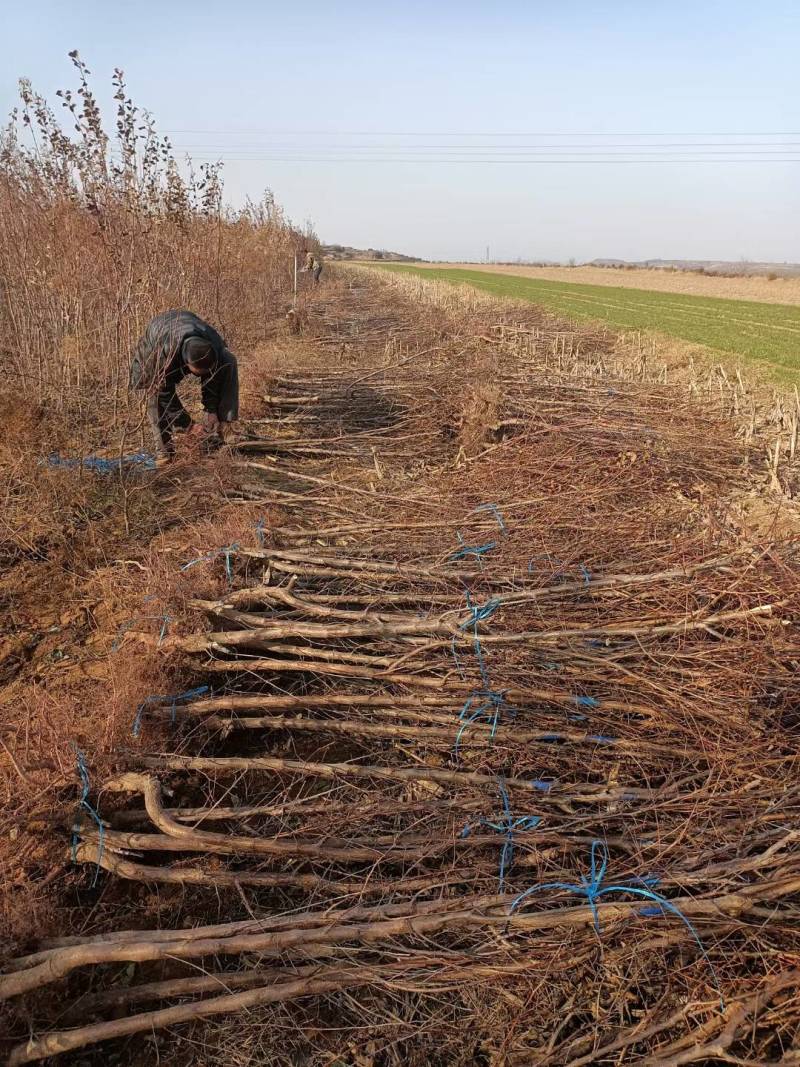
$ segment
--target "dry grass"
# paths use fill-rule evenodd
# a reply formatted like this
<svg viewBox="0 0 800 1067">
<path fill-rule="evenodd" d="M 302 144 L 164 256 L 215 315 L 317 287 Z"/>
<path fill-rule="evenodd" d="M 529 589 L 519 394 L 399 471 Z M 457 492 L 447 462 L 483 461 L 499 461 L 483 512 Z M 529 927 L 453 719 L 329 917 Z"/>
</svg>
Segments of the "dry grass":
<svg viewBox="0 0 800 1067">
<path fill-rule="evenodd" d="M 8 944 L 47 929 L 60 905 L 54 882 L 68 893 L 63 874 L 76 782 L 74 747 L 84 751 L 93 770 L 102 771 L 129 740 L 133 713 L 145 695 L 175 692 L 184 684 L 180 665 L 166 663 L 157 649 L 128 641 L 128 630 L 158 635 L 165 616 L 173 630 L 189 596 L 220 594 L 226 584 L 224 568 L 204 563 L 182 574 L 180 564 L 252 533 L 257 509 L 227 503 L 232 468 L 224 455 L 203 459 L 185 445 L 173 467 L 153 475 L 135 468 L 105 475 L 46 464 L 51 451 L 73 459 L 94 453 L 112 457 L 152 446 L 143 429 L 141 396 L 128 393 L 127 374 L 133 346 L 149 316 L 170 306 L 188 306 L 220 326 L 240 360 L 243 412 L 263 413 L 256 381 L 269 377 L 277 362 L 274 340 L 283 336 L 291 292 L 293 250 L 309 238 L 292 229 L 270 197 L 236 214 L 224 208 L 222 182 L 214 167 L 182 180 L 168 146 L 130 101 L 120 75 L 115 79 L 117 135 L 107 136 L 83 64 L 74 56 L 79 88 L 61 98 L 70 111 L 67 134 L 43 100 L 23 84 L 20 116 L 0 140 L 0 339 L 6 382 L 0 393 L 0 541 L 2 634 L 0 644 L 0 922 Z M 197 408 L 196 386 L 186 383 L 188 407 Z"/>
<path fill-rule="evenodd" d="M 521 265 L 446 263 L 416 263 L 417 267 L 430 269 L 453 268 L 564 282 L 650 290 L 662 292 L 800 306 L 800 278 L 741 277 L 737 278 L 708 276 L 684 271 L 670 271 L 644 268 L 632 270 L 586 266 L 570 267 L 532 267 Z"/>
<path fill-rule="evenodd" d="M 264 503 L 294 491 L 291 512 L 257 549 L 251 524 L 256 501 L 220 509 L 220 527 L 164 531 L 146 562 L 162 592 L 157 607 L 181 615 L 161 651 L 183 686 L 211 680 L 216 693 L 177 710 L 174 728 L 168 701 L 147 711 L 142 739 L 121 767 L 94 766 L 92 799 L 111 827 L 101 858 L 92 821 L 82 821 L 81 873 L 68 875 L 79 907 L 60 909 L 60 933 L 102 937 L 56 947 L 48 959 L 68 974 L 66 1015 L 33 993 L 14 1024 L 22 1042 L 30 1015 L 58 1030 L 16 1050 L 14 1064 L 103 1039 L 91 1063 L 113 1055 L 134 1063 L 144 1035 L 162 1027 L 161 1062 L 467 1065 L 710 1062 L 776 1063 L 797 1040 L 797 936 L 792 924 L 798 880 L 794 843 L 798 793 L 785 785 L 796 758 L 792 633 L 783 623 L 797 611 L 791 550 L 770 527 L 739 529 L 735 494 L 752 490 L 777 517 L 785 505 L 754 461 L 760 442 L 738 435 L 729 396 L 689 397 L 679 383 L 666 388 L 647 367 L 611 378 L 601 335 L 561 332 L 534 309 L 484 301 L 445 309 L 429 289 L 419 301 L 409 283 L 357 276 L 354 289 L 321 291 L 305 337 L 268 391 L 279 399 L 242 456 L 242 482 Z M 620 892 L 602 900 L 599 933 L 582 898 L 550 888 L 509 914 L 515 894 L 545 882 L 581 884 L 592 838 L 608 841 L 612 882 L 637 887 L 636 876 L 658 875 L 658 890 L 693 920 L 709 958 L 674 915 L 641 913 L 642 901 Z M 493 740 L 479 716 L 453 754 L 459 707 L 482 680 L 464 602 L 465 586 L 476 604 L 501 601 L 480 629 L 488 679 L 509 700 Z M 197 551 L 222 532 L 243 542 L 229 589 L 219 558 L 179 575 L 174 550 Z M 504 778 L 514 816 L 538 814 L 542 824 L 516 830 L 503 893 L 498 893 L 501 806 L 497 774 Z M 0 983 L 9 995 L 53 978 L 24 964 Z M 492 541 L 481 563 L 450 561 L 459 532 L 468 546 Z M 158 636 L 153 622 L 122 646 L 126 655 L 150 654 Z M 132 574 L 125 604 L 155 588 Z M 193 605 L 183 582 L 202 568 Z M 506 422 L 509 436 L 486 441 L 497 422 Z M 126 926 L 141 936 L 113 939 Z"/>
<path fill-rule="evenodd" d="M 0 980 L 33 992 L 11 1008 L 18 1063 L 67 1047 L 53 1033 L 28 1046 L 27 1035 L 74 1024 L 72 1046 L 128 1034 L 88 1062 L 141 1061 L 143 1036 L 165 1026 L 160 1062 L 419 1064 L 619 1063 L 647 1048 L 664 1062 L 705 1062 L 721 1047 L 736 1062 L 772 1062 L 798 1039 L 795 911 L 797 790 L 785 786 L 796 760 L 791 621 L 798 600 L 790 546 L 776 543 L 775 526 L 795 474 L 784 450 L 767 469 L 763 444 L 792 432 L 777 419 L 750 424 L 744 387 L 697 382 L 664 387 L 659 368 L 625 357 L 617 375 L 613 335 L 564 327 L 537 310 L 409 280 L 350 273 L 317 291 L 294 336 L 275 304 L 259 319 L 244 292 L 259 261 L 246 258 L 219 294 L 242 323 L 243 416 L 254 420 L 238 458 L 185 456 L 165 473 L 114 479 L 25 465 L 7 448 L 9 529 L 3 599 L 15 627 L 2 681 L 3 935 L 9 950 L 47 935 L 112 938 L 54 950 L 68 983 L 42 988 L 59 970 L 21 968 Z M 695 919 L 732 1011 L 719 1015 L 712 973 L 684 928 L 662 916 L 641 917 L 639 900 L 607 902 L 599 937 L 581 900 L 545 894 L 509 918 L 510 897 L 497 895 L 500 835 L 484 822 L 500 816 L 497 774 L 507 779 L 515 814 L 541 813 L 542 826 L 518 832 L 508 889 L 581 878 L 591 837 L 609 840 L 615 880 L 657 871 L 662 889 Z M 465 585 L 480 603 L 508 595 L 482 632 L 493 683 L 520 705 L 490 744 L 485 723 L 472 723 L 458 759 L 452 747 L 464 698 L 481 684 L 464 604 Z M 45 404 L 19 417 L 14 438 L 37 452 L 42 435 L 72 449 L 89 441 L 92 412 L 76 404 L 74 438 Z M 94 822 L 83 819 L 78 867 L 68 857 L 78 790 L 72 743 L 86 750 L 92 802 L 110 824 L 101 874 Z M 223 942 L 194 951 L 198 923 L 252 922 L 235 953 Z M 302 708 L 292 724 L 247 724 L 246 698 Z M 760 532 L 739 529 L 734 493 L 753 491 L 771 513 Z M 175 831 L 173 807 L 227 810 L 207 834 Z M 185 706 L 171 723 L 170 694 L 211 680 L 216 692 L 204 710 Z M 467 543 L 497 542 L 480 566 L 449 562 L 460 532 Z M 129 736 L 138 704 L 156 694 L 166 699 L 148 707 L 142 739 Z M 278 816 L 241 815 L 249 803 L 278 805 Z M 473 510 L 496 500 L 508 522 L 502 534 L 493 513 Z M 312 702 L 339 696 L 344 708 L 318 714 Z M 149 840 L 153 812 L 174 839 Z M 79 1028 L 111 1007 L 107 1030 Z M 239 543 L 230 578 L 219 549 Z M 174 981 L 204 981 L 193 1000 Z M 195 928 L 175 943 L 158 939 L 175 928 Z M 259 549 L 256 519 L 267 518 L 266 544 Z M 54 298 L 50 343 L 64 310 Z M 133 927 L 144 935 L 114 941 L 113 932 Z M 28 343 L 39 344 L 33 303 Z M 104 788 L 128 767 L 141 774 Z M 146 1009 L 173 999 L 170 1016 Z M 58 392 L 46 371 L 36 388 Z M 466 674 L 453 668 L 457 641 Z M 479 820 L 467 839 L 463 819 Z"/>
<path fill-rule="evenodd" d="M 116 133 L 107 133 L 84 63 L 73 54 L 79 86 L 59 94 L 73 126 L 67 134 L 55 114 L 27 83 L 22 84 L 20 113 L 0 137 L 0 343 L 7 378 L 25 404 L 43 403 L 60 418 L 55 427 L 42 426 L 41 445 L 67 429 L 72 447 L 132 450 L 141 442 L 141 399 L 128 393 L 128 370 L 133 348 L 149 318 L 168 307 L 188 307 L 217 326 L 236 353 L 257 343 L 290 304 L 294 252 L 311 237 L 293 230 L 268 192 L 261 201 L 236 212 L 226 207 L 219 168 L 207 166 L 183 176 L 167 142 L 131 101 L 120 72 L 115 75 Z"/>
<path fill-rule="evenodd" d="M 72 470 L 29 467 L 8 449 L 0 461 L 9 478 L 6 514 L 7 561 L 0 594 L 7 625 L 0 649 L 0 796 L 2 803 L 0 922 L 6 942 L 21 941 L 48 928 L 58 910 L 48 880 L 64 871 L 66 823 L 61 813 L 72 805 L 75 792 L 75 748 L 84 752 L 95 774 L 111 767 L 117 751 L 130 745 L 135 708 L 149 695 L 176 693 L 189 687 L 180 663 L 166 661 L 159 647 L 162 631 L 165 640 L 181 632 L 189 598 L 222 596 L 228 583 L 221 557 L 181 570 L 182 565 L 234 542 L 253 544 L 257 520 L 272 522 L 275 510 L 226 500 L 236 481 L 231 458 L 224 453 L 202 458 L 181 440 L 175 464 L 161 472 L 122 478 Z M 253 417 L 264 413 L 256 383 L 269 379 L 280 344 L 264 342 L 242 360 L 246 371 L 242 410 Z M 16 422 L 15 448 L 35 450 L 36 418 Z M 150 643 L 136 639 L 148 634 Z"/>
</svg>

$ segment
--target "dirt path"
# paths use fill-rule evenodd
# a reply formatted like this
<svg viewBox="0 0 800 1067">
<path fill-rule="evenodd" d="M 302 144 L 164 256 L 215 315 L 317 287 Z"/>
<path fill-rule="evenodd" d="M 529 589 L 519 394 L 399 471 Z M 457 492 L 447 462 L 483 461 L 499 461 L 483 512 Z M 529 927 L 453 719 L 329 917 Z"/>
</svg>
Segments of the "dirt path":
<svg viewBox="0 0 800 1067">
<path fill-rule="evenodd" d="M 137 1062 L 145 1033 L 163 1061 L 215 1063 L 587 1063 L 641 1049 L 644 1018 L 659 1063 L 692 1042 L 699 1049 L 723 1030 L 717 999 L 741 1000 L 740 1023 L 725 1030 L 732 1054 L 760 1057 L 788 1038 L 794 1017 L 782 1009 L 799 987 L 789 970 L 764 966 L 773 940 L 785 955 L 799 947 L 787 903 L 800 881 L 789 845 L 798 816 L 798 794 L 784 787 L 795 752 L 791 618 L 799 608 L 793 549 L 779 533 L 779 508 L 756 536 L 735 501 L 754 488 L 750 450 L 729 418 L 651 381 L 610 379 L 597 373 L 603 354 L 575 344 L 535 314 L 486 306 L 463 315 L 410 301 L 390 283 L 346 277 L 320 293 L 305 328 L 268 386 L 266 415 L 249 423 L 224 504 L 248 517 L 190 564 L 177 617 L 166 634 L 151 625 L 125 631 L 124 654 L 167 662 L 182 685 L 128 709 L 137 736 L 117 743 L 113 765 L 87 780 L 70 888 L 79 905 L 62 911 L 61 941 L 0 976 L 0 994 L 21 1007 L 13 1023 L 22 1039 L 33 1011 L 38 1039 L 18 1046 L 9 1062 L 23 1064 L 61 1050 L 65 1062 Z M 12 999 L 58 980 L 56 1013 L 44 1002 Z M 586 902 L 588 884 L 608 894 Z"/>
</svg>

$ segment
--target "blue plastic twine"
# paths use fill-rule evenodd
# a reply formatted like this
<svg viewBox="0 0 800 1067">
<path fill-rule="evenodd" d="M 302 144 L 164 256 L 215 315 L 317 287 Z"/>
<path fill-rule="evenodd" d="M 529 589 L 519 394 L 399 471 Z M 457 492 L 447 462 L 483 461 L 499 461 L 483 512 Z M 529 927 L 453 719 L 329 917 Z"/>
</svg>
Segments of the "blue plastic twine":
<svg viewBox="0 0 800 1067">
<path fill-rule="evenodd" d="M 484 689 L 489 692 L 491 688 L 478 629 L 479 623 L 491 617 L 498 608 L 502 606 L 502 600 L 498 598 L 491 598 L 483 605 L 474 605 L 467 590 L 466 595 L 467 605 L 471 614 L 464 622 L 459 625 L 459 631 L 464 631 L 473 626 L 474 632 L 473 641 L 475 654 L 477 659 Z M 457 635 L 453 635 L 451 643 L 453 657 L 460 674 L 465 677 L 456 650 Z"/>
<path fill-rule="evenodd" d="M 566 566 L 561 560 L 553 557 L 548 552 L 531 558 L 528 564 L 528 574 L 534 571 L 534 563 L 538 560 L 545 560 L 549 563 L 558 565 L 558 569 L 552 573 L 551 578 L 554 580 L 566 580 L 568 573 Z M 581 562 L 578 569 L 586 586 L 590 585 L 592 577 L 591 572 L 585 563 Z"/>
<path fill-rule="evenodd" d="M 43 462 L 52 467 L 65 468 L 84 468 L 103 474 L 113 473 L 130 466 L 142 466 L 150 471 L 156 468 L 156 459 L 150 452 L 141 451 L 113 459 L 91 455 L 80 458 L 61 457 L 59 453 L 51 453 Z"/>
<path fill-rule="evenodd" d="M 169 705 L 171 709 L 171 721 L 175 723 L 177 708 L 210 691 L 209 686 L 205 685 L 184 692 L 175 696 L 169 696 L 152 695 L 145 698 L 138 706 L 132 726 L 132 734 L 136 739 L 140 736 L 144 711 L 148 706 L 159 705 Z"/>
<path fill-rule="evenodd" d="M 505 709 L 513 718 L 515 710 L 506 704 L 505 698 L 506 690 L 500 691 L 488 689 L 476 691 L 468 697 L 463 706 L 459 715 L 461 725 L 456 736 L 454 747 L 454 756 L 458 758 L 458 752 L 462 737 L 466 729 L 481 718 L 485 716 L 491 727 L 490 738 L 494 739 L 500 717 Z M 473 711 L 473 705 L 480 701 L 479 706 Z"/>
<path fill-rule="evenodd" d="M 77 850 L 79 841 L 80 829 L 79 817 L 81 810 L 85 811 L 97 825 L 99 838 L 97 862 L 92 888 L 96 885 L 100 870 L 100 866 L 104 848 L 104 839 L 105 829 L 101 818 L 98 813 L 88 800 L 90 789 L 90 779 L 83 754 L 77 747 L 73 745 L 76 756 L 76 767 L 82 786 L 75 822 L 73 826 L 72 847 L 72 859 L 73 863 L 77 861 Z"/>
<path fill-rule="evenodd" d="M 181 566 L 180 570 L 185 571 L 199 563 L 212 561 L 221 556 L 224 556 L 227 580 L 229 585 L 232 583 L 232 569 L 231 560 L 240 547 L 238 542 L 218 549 L 192 560 Z"/>
<path fill-rule="evenodd" d="M 477 514 L 486 511 L 492 512 L 502 533 L 507 535 L 507 528 L 503 519 L 502 513 L 497 505 L 492 503 L 486 503 L 475 508 L 470 514 Z"/>
<path fill-rule="evenodd" d="M 232 582 L 233 577 L 231 560 L 239 546 L 237 542 L 232 545 L 222 549 L 225 559 L 226 576 L 229 586 Z"/>
<path fill-rule="evenodd" d="M 477 825 L 484 826 L 504 835 L 505 839 L 502 847 L 499 868 L 499 892 L 502 893 L 505 885 L 505 876 L 513 861 L 514 839 L 514 831 L 534 830 L 542 820 L 539 816 L 521 816 L 516 818 L 512 815 L 508 795 L 502 777 L 498 781 L 503 807 L 503 813 L 498 821 L 494 822 L 481 818 Z M 465 839 L 471 832 L 472 828 L 468 822 L 464 827 L 460 836 Z"/>
<path fill-rule="evenodd" d="M 459 628 L 463 630 L 472 625 L 476 626 L 479 622 L 484 621 L 492 616 L 496 610 L 502 606 L 502 600 L 499 598 L 491 598 L 483 605 L 476 605 L 472 603 L 468 593 L 467 594 L 467 607 L 470 609 L 471 615 Z"/>
<path fill-rule="evenodd" d="M 124 623 L 119 629 L 110 651 L 113 653 L 118 651 L 122 644 L 125 635 L 137 622 L 149 620 L 162 621 L 159 634 L 158 643 L 159 647 L 167 633 L 168 625 L 172 620 L 172 616 L 165 614 L 156 616 L 139 616 Z"/>
<path fill-rule="evenodd" d="M 491 550 L 497 547 L 497 541 L 491 541 L 481 545 L 470 546 L 466 544 L 461 533 L 457 531 L 456 535 L 460 548 L 449 557 L 450 562 L 474 556 L 481 567 L 483 561 L 482 557 Z M 503 535 L 507 535 L 507 528 L 497 504 L 489 503 L 481 505 L 473 510 L 469 515 L 473 515 L 489 510 L 493 515 Z"/>
<path fill-rule="evenodd" d="M 600 701 L 596 698 L 589 696 L 577 696 L 573 698 L 573 702 L 579 707 L 596 708 L 600 706 Z"/>
<path fill-rule="evenodd" d="M 697 944 L 704 959 L 708 965 L 720 1000 L 720 1009 L 724 1011 L 724 999 L 715 969 L 698 933 L 692 923 L 677 906 L 652 888 L 641 888 L 641 886 L 655 886 L 659 879 L 651 877 L 635 879 L 640 885 L 623 884 L 603 885 L 609 859 L 607 847 L 603 841 L 597 839 L 592 842 L 590 860 L 590 878 L 582 874 L 580 883 L 550 882 L 531 887 L 517 896 L 511 905 L 509 915 L 513 913 L 522 902 L 535 893 L 549 889 L 558 889 L 585 897 L 591 909 L 596 932 L 600 934 L 600 923 L 597 902 L 602 896 L 615 893 L 628 893 L 651 900 L 661 909 L 661 914 L 665 910 L 677 916 L 684 924 Z M 657 914 L 651 905 L 640 910 L 640 914 L 647 915 Z M 599 866 L 597 859 L 599 852 L 601 859 Z"/>
<path fill-rule="evenodd" d="M 497 542 L 493 540 L 482 545 L 471 546 L 466 544 L 460 532 L 457 532 L 457 539 L 459 542 L 460 548 L 455 552 L 450 555 L 449 560 L 451 562 L 473 556 L 478 560 L 479 566 L 482 566 L 483 560 L 483 555 L 497 547 Z"/>
<path fill-rule="evenodd" d="M 170 621 L 172 617 L 166 614 L 162 617 L 163 619 L 162 625 L 159 634 L 158 645 L 160 646 L 166 634 L 168 627 Z"/>
</svg>

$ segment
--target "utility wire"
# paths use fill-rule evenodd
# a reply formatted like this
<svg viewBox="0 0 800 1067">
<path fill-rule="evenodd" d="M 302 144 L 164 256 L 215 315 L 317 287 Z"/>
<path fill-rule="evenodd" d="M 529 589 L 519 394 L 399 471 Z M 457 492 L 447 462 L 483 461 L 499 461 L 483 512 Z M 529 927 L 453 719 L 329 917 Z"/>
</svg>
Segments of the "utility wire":
<svg viewBox="0 0 800 1067">
<path fill-rule="evenodd" d="M 380 136 L 403 137 L 413 136 L 436 137 L 490 137 L 494 138 L 543 137 L 616 137 L 623 138 L 662 137 L 742 137 L 746 136 L 771 137 L 791 137 L 800 136 L 800 131 L 710 131 L 656 133 L 652 131 L 640 133 L 584 132 L 575 131 L 560 133 L 552 131 L 532 133 L 461 131 L 451 132 L 433 131 L 293 130 L 237 129 L 182 129 L 174 128 L 160 131 L 167 134 L 190 134 L 236 136 L 262 135 L 267 136 Z"/>
<path fill-rule="evenodd" d="M 398 150 L 432 150 L 455 151 L 461 150 L 517 152 L 531 150 L 552 150 L 583 149 L 598 151 L 609 149 L 623 149 L 627 150 L 689 148 L 695 149 L 716 148 L 752 148 L 759 149 L 800 146 L 800 141 L 763 141 L 739 142 L 710 141 L 706 142 L 673 142 L 611 143 L 600 145 L 582 143 L 568 144 L 495 145 L 491 144 L 406 144 L 402 145 L 373 143 L 368 144 L 300 145 L 289 142 L 245 142 L 240 144 L 226 143 L 188 142 L 179 145 L 184 148 L 226 149 L 231 150 L 263 148 L 277 149 L 318 148 L 334 150 L 361 150 L 365 151 L 377 149 Z"/>
<path fill-rule="evenodd" d="M 599 156 L 584 158 L 567 157 L 487 158 L 463 157 L 347 157 L 321 156 L 273 156 L 191 155 L 194 162 L 265 162 L 275 163 L 358 164 L 370 163 L 387 164 L 468 164 L 493 165 L 590 164 L 598 163 L 616 165 L 657 164 L 692 164 L 739 163 L 747 164 L 768 163 L 800 163 L 800 154 L 792 156 L 737 156 L 725 157 L 717 156 L 697 157 L 693 156 L 677 157 L 628 157 L 620 156 L 608 158 Z"/>
</svg>

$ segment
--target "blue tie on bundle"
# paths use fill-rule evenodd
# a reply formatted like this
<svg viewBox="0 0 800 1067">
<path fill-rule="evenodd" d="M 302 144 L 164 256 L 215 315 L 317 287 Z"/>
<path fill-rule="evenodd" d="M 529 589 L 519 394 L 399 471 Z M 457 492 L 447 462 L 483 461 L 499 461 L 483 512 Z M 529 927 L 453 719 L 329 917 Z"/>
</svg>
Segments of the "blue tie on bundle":
<svg viewBox="0 0 800 1067">
<path fill-rule="evenodd" d="M 546 560 L 548 563 L 557 565 L 558 569 L 552 573 L 551 579 L 555 581 L 565 581 L 568 576 L 568 570 L 563 561 L 552 556 L 548 552 L 544 554 L 532 557 L 528 564 L 528 573 L 533 573 L 535 568 L 534 565 L 537 560 Z M 582 578 L 587 587 L 590 585 L 592 576 L 590 571 L 586 564 L 581 562 L 578 567 Z"/>
<path fill-rule="evenodd" d="M 124 623 L 119 629 L 110 651 L 117 652 L 122 645 L 125 634 L 138 622 L 150 620 L 160 621 L 162 624 L 159 631 L 158 646 L 160 646 L 167 632 L 168 626 L 173 617 L 167 614 L 162 615 L 144 616 L 139 616 Z"/>
<path fill-rule="evenodd" d="M 457 531 L 456 535 L 460 548 L 448 558 L 451 562 L 473 556 L 477 559 L 478 563 L 482 566 L 483 556 L 488 552 L 497 547 L 497 541 L 491 541 L 481 545 L 467 545 L 461 533 Z M 470 514 L 474 515 L 486 511 L 491 511 L 503 535 L 507 535 L 507 529 L 500 511 L 496 504 L 489 503 L 481 505 L 473 510 Z"/>
<path fill-rule="evenodd" d="M 589 696 L 577 696 L 573 698 L 574 703 L 579 707 L 596 708 L 600 706 L 600 701 L 596 698 Z"/>
<path fill-rule="evenodd" d="M 158 645 L 160 646 L 166 634 L 168 627 L 170 621 L 172 617 L 166 614 L 160 617 L 163 620 L 162 623 L 159 634 Z"/>
<path fill-rule="evenodd" d="M 184 692 L 175 696 L 166 696 L 152 695 L 145 698 L 138 706 L 132 726 L 132 735 L 137 738 L 140 736 L 143 716 L 145 710 L 148 706 L 159 705 L 167 705 L 171 707 L 171 722 L 175 722 L 177 708 L 209 692 L 209 687 L 205 685 Z"/>
<path fill-rule="evenodd" d="M 509 799 L 503 780 L 499 778 L 499 788 L 503 804 L 503 814 L 497 822 L 492 822 L 482 817 L 478 822 L 477 826 L 485 826 L 505 835 L 505 840 L 502 846 L 499 869 L 499 893 L 503 893 L 505 881 L 505 874 L 513 862 L 514 839 L 513 835 L 515 831 L 533 830 L 538 826 L 541 820 L 540 816 L 522 816 L 514 818 L 511 812 Z M 468 837 L 472 829 L 469 823 L 466 823 L 461 833 L 462 838 Z"/>
<path fill-rule="evenodd" d="M 461 632 L 470 626 L 474 626 L 474 647 L 483 686 L 468 697 L 459 715 L 462 724 L 457 733 L 454 746 L 454 753 L 457 759 L 459 745 L 465 729 L 485 713 L 492 727 L 491 738 L 495 736 L 498 720 L 505 701 L 505 691 L 494 690 L 491 685 L 478 630 L 478 623 L 490 617 L 503 603 L 497 598 L 492 598 L 483 605 L 476 605 L 472 603 L 469 592 L 465 592 L 467 604 L 471 612 L 470 617 L 458 627 Z M 456 650 L 456 634 L 451 641 L 453 657 L 460 674 L 465 677 Z M 476 701 L 480 702 L 479 707 L 470 715 L 471 708 Z"/>
<path fill-rule="evenodd" d="M 72 468 L 83 468 L 106 474 L 117 472 L 126 467 L 141 466 L 150 471 L 156 468 L 156 459 L 150 452 L 141 451 L 112 459 L 91 455 L 80 458 L 73 458 L 61 457 L 57 452 L 50 454 L 44 462 L 51 467 Z"/>
<path fill-rule="evenodd" d="M 473 604 L 468 590 L 465 594 L 470 615 L 464 622 L 459 625 L 459 630 L 464 631 L 473 626 L 474 632 L 474 649 L 478 662 L 485 690 L 491 689 L 486 669 L 478 628 L 479 623 L 488 619 L 502 606 L 502 600 L 498 598 L 491 598 L 483 605 Z M 459 672 L 463 674 L 456 650 L 456 635 L 454 635 L 451 642 L 454 659 Z"/>
<path fill-rule="evenodd" d="M 506 690 L 500 691 L 487 689 L 477 691 L 470 695 L 465 702 L 459 715 L 459 719 L 462 724 L 457 732 L 454 748 L 454 754 L 457 759 L 459 747 L 463 734 L 467 728 L 482 717 L 486 716 L 487 722 L 491 725 L 490 736 L 492 740 L 495 736 L 499 720 L 505 709 L 513 719 L 516 713 L 515 709 L 506 704 L 505 698 Z M 479 706 L 473 711 L 473 706 L 476 702 Z"/>
<path fill-rule="evenodd" d="M 492 512 L 502 533 L 507 535 L 507 528 L 504 522 L 502 514 L 496 504 L 488 503 L 476 507 L 471 514 L 477 514 L 486 511 Z"/>
<path fill-rule="evenodd" d="M 533 787 L 542 792 L 547 793 L 550 791 L 554 783 L 550 781 L 540 779 L 536 779 L 529 782 Z"/>
<path fill-rule="evenodd" d="M 76 815 L 76 820 L 73 826 L 72 847 L 72 861 L 76 863 L 80 829 L 78 820 L 81 810 L 85 811 L 95 823 L 98 829 L 98 848 L 97 865 L 92 883 L 92 888 L 96 885 L 100 869 L 100 865 L 104 847 L 104 837 L 105 829 L 102 821 L 98 813 L 88 800 L 90 789 L 90 779 L 83 754 L 77 747 L 73 746 L 76 756 L 76 768 L 81 781 L 82 788 Z"/>
<path fill-rule="evenodd" d="M 229 586 L 233 580 L 231 560 L 240 547 L 238 542 L 212 551 L 181 566 L 180 570 L 185 571 L 199 563 L 212 561 L 220 556 L 224 556 L 226 573 Z"/>
<path fill-rule="evenodd" d="M 511 905 L 509 915 L 513 913 L 522 902 L 533 894 L 549 889 L 559 889 L 585 897 L 591 909 L 596 932 L 600 934 L 600 923 L 597 902 L 601 896 L 617 893 L 627 893 L 652 900 L 659 908 L 650 906 L 640 909 L 640 914 L 650 916 L 660 914 L 665 910 L 677 916 L 690 932 L 711 971 L 715 987 L 720 997 L 720 1008 L 724 1011 L 724 1001 L 715 969 L 694 926 L 677 906 L 652 888 L 659 883 L 656 877 L 635 878 L 638 886 L 623 883 L 608 885 L 603 885 L 609 859 L 607 846 L 600 840 L 594 840 L 591 847 L 590 866 L 590 877 L 583 875 L 579 883 L 550 882 L 531 887 L 516 897 Z M 601 857 L 599 867 L 597 860 L 598 852 Z"/>
<path fill-rule="evenodd" d="M 497 547 L 497 542 L 493 540 L 482 545 L 471 546 L 466 544 L 460 532 L 457 532 L 456 536 L 460 546 L 458 550 L 450 555 L 449 560 L 451 562 L 466 558 L 469 556 L 475 556 L 480 566 L 482 566 L 483 559 L 483 555 Z"/>
</svg>

